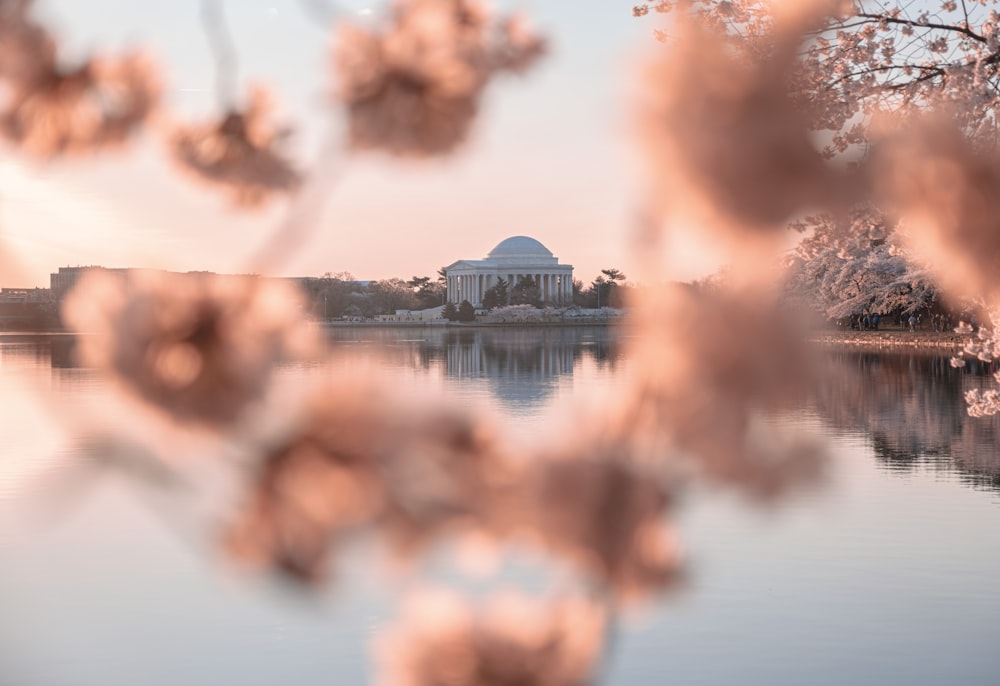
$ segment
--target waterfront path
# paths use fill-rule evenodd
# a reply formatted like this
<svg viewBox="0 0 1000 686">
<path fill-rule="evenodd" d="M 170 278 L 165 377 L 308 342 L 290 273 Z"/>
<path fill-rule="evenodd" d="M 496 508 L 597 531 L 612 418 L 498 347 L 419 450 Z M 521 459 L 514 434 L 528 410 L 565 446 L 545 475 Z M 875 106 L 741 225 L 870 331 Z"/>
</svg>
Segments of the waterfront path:
<svg viewBox="0 0 1000 686">
<path fill-rule="evenodd" d="M 897 329 L 870 331 L 847 330 L 843 331 L 821 331 L 810 337 L 812 341 L 822 345 L 855 347 L 873 349 L 922 349 L 930 351 L 953 352 L 959 351 L 972 336 L 959 334 L 952 332 L 937 332 L 925 330 L 910 331 Z"/>
</svg>

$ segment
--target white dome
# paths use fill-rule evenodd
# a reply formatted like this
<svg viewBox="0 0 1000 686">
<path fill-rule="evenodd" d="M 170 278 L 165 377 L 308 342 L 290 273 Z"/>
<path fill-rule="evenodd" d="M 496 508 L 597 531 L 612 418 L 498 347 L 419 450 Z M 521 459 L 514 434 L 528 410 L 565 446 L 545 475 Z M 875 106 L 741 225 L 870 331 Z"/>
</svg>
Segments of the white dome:
<svg viewBox="0 0 1000 686">
<path fill-rule="evenodd" d="M 514 236 L 501 241 L 488 255 L 488 259 L 505 259 L 530 257 L 531 258 L 553 258 L 553 254 L 541 243 L 536 239 L 525 236 Z"/>
</svg>

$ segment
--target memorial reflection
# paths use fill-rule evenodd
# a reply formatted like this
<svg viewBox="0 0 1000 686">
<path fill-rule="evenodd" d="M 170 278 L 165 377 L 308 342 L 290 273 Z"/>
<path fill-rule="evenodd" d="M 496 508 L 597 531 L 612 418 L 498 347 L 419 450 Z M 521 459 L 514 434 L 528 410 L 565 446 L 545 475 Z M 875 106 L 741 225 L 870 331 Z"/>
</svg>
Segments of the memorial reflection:
<svg viewBox="0 0 1000 686">
<path fill-rule="evenodd" d="M 543 405 L 551 399 L 561 381 L 571 377 L 587 360 L 597 368 L 614 372 L 622 354 L 615 330 L 607 327 L 571 326 L 566 327 L 426 328 L 335 327 L 329 331 L 330 352 L 357 355 L 369 352 L 397 366 L 428 370 L 441 370 L 447 378 L 462 382 L 484 382 L 490 394 L 506 407 L 514 409 L 529 409 Z"/>
<path fill-rule="evenodd" d="M 972 359 L 964 369 L 953 369 L 947 356 L 938 354 L 858 353 L 843 352 L 831 354 L 837 366 L 816 394 L 817 411 L 840 431 L 863 433 L 869 437 L 875 456 L 886 470 L 907 473 L 915 469 L 954 471 L 963 481 L 973 486 L 1000 490 L 1000 417 L 972 418 L 966 413 L 965 392 L 995 383 L 991 375 L 996 369 Z"/>
<path fill-rule="evenodd" d="M 597 366 L 613 366 L 619 353 L 607 329 L 547 328 L 540 327 L 525 329 L 494 329 L 450 332 L 446 339 L 446 372 L 449 377 L 462 380 L 473 379 L 484 379 L 494 396 L 505 405 L 519 407 L 540 405 L 551 397 L 562 378 L 571 376 L 583 358 L 590 357 Z"/>
</svg>

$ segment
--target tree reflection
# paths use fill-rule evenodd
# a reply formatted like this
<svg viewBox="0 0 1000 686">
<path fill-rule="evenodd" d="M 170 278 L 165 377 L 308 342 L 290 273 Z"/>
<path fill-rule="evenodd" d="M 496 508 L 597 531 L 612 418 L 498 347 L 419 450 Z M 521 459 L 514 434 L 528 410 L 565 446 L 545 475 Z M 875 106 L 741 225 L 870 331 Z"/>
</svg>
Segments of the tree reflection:
<svg viewBox="0 0 1000 686">
<path fill-rule="evenodd" d="M 977 487 L 1000 490 L 1000 421 L 995 417 L 974 419 L 967 414 L 964 395 L 968 390 L 988 386 L 993 365 L 972 361 L 963 369 L 952 368 L 947 356 L 915 353 L 834 352 L 830 355 L 840 372 L 827 375 L 825 383 L 815 391 L 817 410 L 837 429 L 868 435 L 877 460 L 888 470 L 906 472 L 916 469 L 955 470 L 964 482 Z"/>
</svg>

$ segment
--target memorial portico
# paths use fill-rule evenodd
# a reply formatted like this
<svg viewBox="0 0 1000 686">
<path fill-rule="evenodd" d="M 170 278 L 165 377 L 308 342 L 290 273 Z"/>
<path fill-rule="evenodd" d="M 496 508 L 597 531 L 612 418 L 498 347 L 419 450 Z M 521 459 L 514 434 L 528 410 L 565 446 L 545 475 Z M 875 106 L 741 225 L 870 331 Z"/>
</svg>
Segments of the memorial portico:
<svg viewBox="0 0 1000 686">
<path fill-rule="evenodd" d="M 573 296 L 572 265 L 561 264 L 545 246 L 535 239 L 524 236 L 513 236 L 499 243 L 483 260 L 460 260 L 445 268 L 448 301 L 458 304 L 466 300 L 476 307 L 482 307 L 483 296 L 502 278 L 508 283 L 508 293 L 522 278 L 531 277 L 537 285 L 542 301 L 551 304 L 571 304 Z"/>
</svg>

